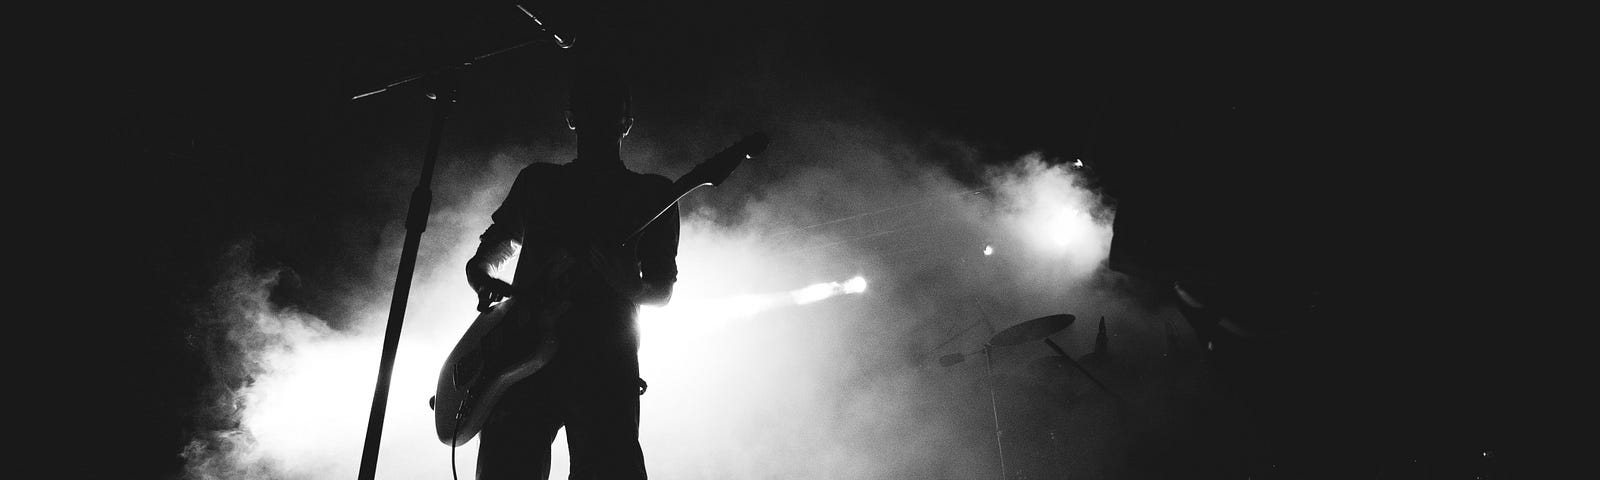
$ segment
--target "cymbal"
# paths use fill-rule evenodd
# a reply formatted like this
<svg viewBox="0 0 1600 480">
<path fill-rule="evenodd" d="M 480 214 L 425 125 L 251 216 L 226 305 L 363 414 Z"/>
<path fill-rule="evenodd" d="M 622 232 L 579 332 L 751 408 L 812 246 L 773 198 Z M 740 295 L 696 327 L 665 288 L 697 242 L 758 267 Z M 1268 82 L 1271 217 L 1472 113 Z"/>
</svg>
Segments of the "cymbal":
<svg viewBox="0 0 1600 480">
<path fill-rule="evenodd" d="M 1007 328 L 994 335 L 989 342 L 992 346 L 1011 346 L 1046 338 L 1050 335 L 1062 330 L 1068 326 L 1075 320 L 1075 316 L 1068 314 L 1056 314 L 1029 320 Z"/>
</svg>

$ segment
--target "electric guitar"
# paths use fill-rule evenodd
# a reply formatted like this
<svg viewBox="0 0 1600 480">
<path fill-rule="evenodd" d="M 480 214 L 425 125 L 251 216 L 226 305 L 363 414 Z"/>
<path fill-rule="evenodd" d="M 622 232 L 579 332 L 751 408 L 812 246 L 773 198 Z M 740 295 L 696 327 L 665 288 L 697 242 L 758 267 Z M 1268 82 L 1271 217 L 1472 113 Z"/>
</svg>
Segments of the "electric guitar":
<svg viewBox="0 0 1600 480">
<path fill-rule="evenodd" d="M 495 403 L 511 385 L 539 371 L 552 360 L 561 346 L 554 330 L 557 320 L 567 309 L 564 290 L 564 275 L 577 261 L 571 253 L 558 249 L 545 255 L 521 255 L 518 262 L 541 262 L 532 271 L 540 274 L 518 285 L 519 294 L 496 304 L 479 314 L 448 356 L 439 375 L 435 396 L 429 400 L 434 411 L 437 437 L 446 445 L 461 446 L 479 433 Z M 739 164 L 765 150 L 769 140 L 763 133 L 755 133 L 701 163 L 671 184 L 644 222 L 615 244 L 627 245 L 635 241 L 647 227 L 690 192 L 702 186 L 719 186 Z"/>
</svg>

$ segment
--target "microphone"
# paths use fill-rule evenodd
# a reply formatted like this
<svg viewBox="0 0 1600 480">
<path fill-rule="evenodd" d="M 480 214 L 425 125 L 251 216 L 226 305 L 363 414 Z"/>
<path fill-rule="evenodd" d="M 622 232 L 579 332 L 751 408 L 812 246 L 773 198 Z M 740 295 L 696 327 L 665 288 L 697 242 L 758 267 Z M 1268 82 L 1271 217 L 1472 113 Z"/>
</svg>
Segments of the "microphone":
<svg viewBox="0 0 1600 480">
<path fill-rule="evenodd" d="M 575 37 L 571 37 L 564 39 L 558 34 L 549 29 L 537 16 L 521 4 L 514 5 L 536 23 L 541 30 L 550 35 L 554 38 L 558 46 L 564 49 L 572 47 L 575 42 Z"/>
</svg>

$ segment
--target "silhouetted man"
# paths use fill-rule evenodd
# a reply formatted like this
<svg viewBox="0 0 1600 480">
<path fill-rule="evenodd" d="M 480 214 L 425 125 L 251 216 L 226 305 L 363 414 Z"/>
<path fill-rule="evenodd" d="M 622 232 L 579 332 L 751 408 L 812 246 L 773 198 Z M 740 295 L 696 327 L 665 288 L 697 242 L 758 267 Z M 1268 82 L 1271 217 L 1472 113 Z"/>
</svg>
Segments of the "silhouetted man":
<svg viewBox="0 0 1600 480">
<path fill-rule="evenodd" d="M 570 308 L 555 323 L 561 348 L 548 365 L 510 388 L 494 407 L 480 435 L 477 477 L 481 480 L 549 478 L 550 447 L 559 429 L 565 426 L 571 458 L 571 479 L 645 479 L 646 475 L 638 437 L 640 396 L 645 388 L 639 373 L 636 316 L 640 304 L 661 305 L 669 301 L 677 274 L 678 212 L 675 206 L 655 220 L 632 245 L 615 245 L 665 205 L 654 205 L 672 183 L 664 177 L 631 172 L 619 156 L 619 142 L 633 127 L 628 89 L 616 72 L 599 69 L 580 70 L 569 97 L 568 125 L 577 135 L 577 158 L 565 164 L 535 163 L 523 169 L 483 235 L 477 253 L 467 265 L 467 280 L 484 304 L 515 296 L 538 298 L 550 292 L 527 291 L 551 275 L 541 257 L 563 252 L 574 261 L 557 283 Z M 490 276 L 491 270 L 514 255 L 520 244 L 519 262 L 511 285 Z"/>
</svg>

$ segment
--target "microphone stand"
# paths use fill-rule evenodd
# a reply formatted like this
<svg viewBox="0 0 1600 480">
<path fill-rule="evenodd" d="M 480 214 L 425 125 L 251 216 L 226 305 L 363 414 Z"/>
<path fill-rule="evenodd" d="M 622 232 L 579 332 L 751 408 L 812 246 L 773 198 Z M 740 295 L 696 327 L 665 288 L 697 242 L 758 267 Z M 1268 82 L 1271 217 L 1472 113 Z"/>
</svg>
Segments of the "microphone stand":
<svg viewBox="0 0 1600 480">
<path fill-rule="evenodd" d="M 393 367 L 422 233 L 427 227 L 432 197 L 431 184 L 444 124 L 456 99 L 460 70 L 479 60 L 544 40 L 532 40 L 473 57 L 471 59 L 421 73 L 407 76 L 374 89 L 353 96 L 352 101 L 394 89 L 416 81 L 426 87 L 425 96 L 434 102 L 432 123 L 424 156 L 421 177 L 411 196 L 405 224 L 406 234 L 388 318 L 378 376 L 364 444 L 358 480 L 374 480 Z M 531 18 L 545 34 L 551 35 L 562 49 L 570 47 L 572 42 L 550 32 L 539 19 L 520 5 L 516 5 L 518 9 Z"/>
<path fill-rule="evenodd" d="M 405 224 L 406 234 L 386 327 L 378 378 L 369 418 L 358 480 L 370 480 L 374 479 L 378 448 L 380 444 L 392 372 L 421 237 L 427 225 L 432 201 L 431 183 L 444 122 L 454 101 L 458 83 L 458 73 L 452 68 L 437 73 L 404 80 L 400 84 L 425 77 L 432 87 L 426 96 L 434 101 L 432 126 L 424 157 L 421 178 L 411 196 Z"/>
</svg>

